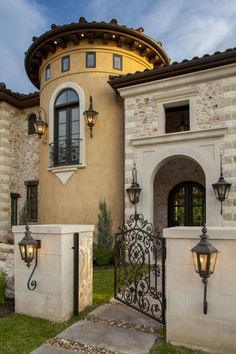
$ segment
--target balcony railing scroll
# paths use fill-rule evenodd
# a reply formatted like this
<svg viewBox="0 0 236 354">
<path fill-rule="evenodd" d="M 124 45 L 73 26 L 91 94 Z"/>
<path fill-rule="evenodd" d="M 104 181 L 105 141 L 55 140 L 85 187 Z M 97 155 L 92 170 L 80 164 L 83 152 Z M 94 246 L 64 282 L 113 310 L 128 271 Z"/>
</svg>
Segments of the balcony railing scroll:
<svg viewBox="0 0 236 354">
<path fill-rule="evenodd" d="M 81 163 L 80 158 L 80 151 L 82 138 L 77 138 L 79 139 L 72 139 L 60 140 L 49 144 L 50 152 L 50 167 L 55 167 L 67 165 L 76 165 Z"/>
</svg>

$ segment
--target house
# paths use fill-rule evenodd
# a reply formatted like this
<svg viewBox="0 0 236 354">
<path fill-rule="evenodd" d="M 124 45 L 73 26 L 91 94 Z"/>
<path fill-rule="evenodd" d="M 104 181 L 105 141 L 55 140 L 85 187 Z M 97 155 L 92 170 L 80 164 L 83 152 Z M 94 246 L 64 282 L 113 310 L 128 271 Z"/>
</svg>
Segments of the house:
<svg viewBox="0 0 236 354">
<path fill-rule="evenodd" d="M 0 204 L 0 235 L 6 233 L 11 226 L 19 222 L 19 213 L 26 202 L 30 222 L 45 224 L 96 224 L 99 199 L 105 198 L 112 212 L 115 230 L 124 221 L 124 208 L 126 216 L 134 211 L 124 191 L 131 184 L 133 163 L 137 163 L 138 181 L 142 189 L 138 211 L 160 228 L 177 225 L 201 225 L 205 219 L 212 225 L 234 225 L 236 220 L 235 187 L 236 171 L 235 167 L 236 131 L 236 49 L 170 64 L 170 60 L 162 45 L 144 34 L 143 28 L 134 29 L 119 25 L 115 19 L 110 22 L 88 22 L 82 17 L 79 22 L 61 26 L 52 25 L 50 30 L 39 37 L 33 37 L 33 41 L 26 53 L 25 62 L 26 73 L 39 92 L 27 95 L 12 92 L 1 83 L 0 88 L 0 159 L 1 163 Z M 220 204 L 215 198 L 212 185 L 220 176 L 220 158 L 221 154 L 224 177 L 233 184 L 228 198 L 224 203 L 223 213 L 220 212 Z M 42 120 L 49 125 L 40 140 L 35 133 L 34 123 L 40 113 Z M 90 110 L 98 112 L 96 123 L 87 120 L 83 113 Z"/>
<path fill-rule="evenodd" d="M 0 145 L 3 164 L 1 171 L 2 185 L 0 211 L 1 219 L 0 234 L 6 233 L 10 227 L 19 221 L 19 212 L 26 202 L 30 223 L 38 222 L 42 224 L 96 224 L 99 200 L 104 197 L 112 211 L 115 228 L 122 223 L 124 192 L 123 184 L 124 168 L 124 119 L 123 102 L 108 83 L 109 75 L 123 74 L 151 69 L 156 66 L 168 65 L 169 59 L 160 42 L 157 42 L 144 34 L 142 28 L 134 29 L 119 25 L 114 18 L 110 23 L 87 22 L 84 18 L 80 18 L 79 22 L 61 26 L 52 25 L 50 30 L 37 38 L 33 36 L 33 42 L 26 52 L 25 61 L 26 72 L 30 80 L 40 91 L 32 95 L 21 95 L 10 91 L 2 83 L 1 88 L 0 118 L 2 126 L 2 132 Z M 39 113 L 49 127 L 40 140 L 34 133 L 34 122 Z M 97 125 L 87 127 L 83 113 L 91 107 L 98 112 Z"/>
</svg>

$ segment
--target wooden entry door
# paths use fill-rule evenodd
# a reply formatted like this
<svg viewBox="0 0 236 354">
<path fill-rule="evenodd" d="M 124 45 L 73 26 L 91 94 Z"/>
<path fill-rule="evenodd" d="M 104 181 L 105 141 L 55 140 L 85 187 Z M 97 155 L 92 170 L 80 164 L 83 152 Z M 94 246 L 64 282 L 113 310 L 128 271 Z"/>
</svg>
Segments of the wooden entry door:
<svg viewBox="0 0 236 354">
<path fill-rule="evenodd" d="M 200 184 L 195 182 L 189 181 L 188 181 L 177 184 L 171 191 L 169 195 L 168 204 L 168 227 L 179 226 L 201 226 L 205 221 L 205 188 Z"/>
</svg>

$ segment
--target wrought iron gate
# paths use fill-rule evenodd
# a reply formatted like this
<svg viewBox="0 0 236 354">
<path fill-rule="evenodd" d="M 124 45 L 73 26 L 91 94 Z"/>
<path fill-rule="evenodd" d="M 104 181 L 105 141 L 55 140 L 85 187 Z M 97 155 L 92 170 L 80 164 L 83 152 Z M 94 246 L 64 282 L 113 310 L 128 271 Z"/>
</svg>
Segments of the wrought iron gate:
<svg viewBox="0 0 236 354">
<path fill-rule="evenodd" d="M 165 323 L 165 253 L 164 240 L 158 230 L 154 229 L 152 224 L 146 221 L 141 214 L 130 215 L 130 219 L 126 221 L 115 236 L 115 298 L 120 301 L 140 311 L 162 323 Z"/>
</svg>

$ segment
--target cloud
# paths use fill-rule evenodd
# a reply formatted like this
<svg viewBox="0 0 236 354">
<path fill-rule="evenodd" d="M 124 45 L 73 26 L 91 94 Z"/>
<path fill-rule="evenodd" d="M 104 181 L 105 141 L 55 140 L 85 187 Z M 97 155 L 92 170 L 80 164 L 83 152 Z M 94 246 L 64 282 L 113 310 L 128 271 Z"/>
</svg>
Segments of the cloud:
<svg viewBox="0 0 236 354">
<path fill-rule="evenodd" d="M 5 83 L 10 89 L 21 92 L 36 91 L 35 87 L 31 85 L 25 73 L 24 66 L 24 53 L 32 42 L 32 36 L 42 34 L 48 26 L 47 22 L 47 17 L 45 13 L 45 9 L 37 4 L 36 2 L 28 0 L 0 0 L 0 31 L 1 35 L 0 40 L 0 81 Z"/>
<path fill-rule="evenodd" d="M 162 41 L 163 45 L 170 57 L 174 60 L 181 60 L 185 58 L 191 58 L 194 56 L 200 56 L 206 53 L 211 53 L 217 50 L 224 50 L 228 47 L 236 47 L 236 0 L 210 0 L 200 1 L 178 0 L 149 0 L 145 1 L 137 0 L 130 2 L 126 0 L 93 0 L 89 2 L 89 15 L 99 20 L 104 19 L 118 18 L 119 22 L 135 27 L 144 27 L 145 33 L 158 41 Z"/>
</svg>

